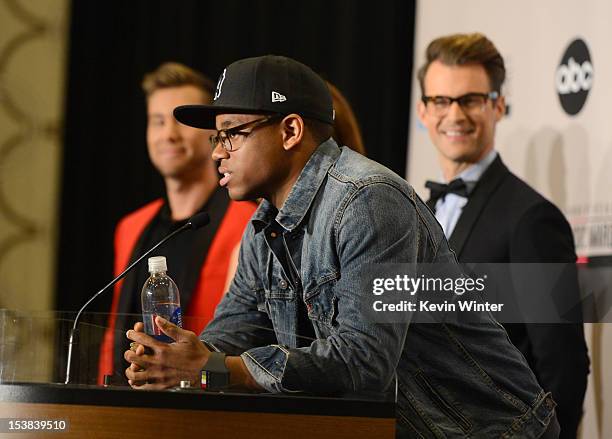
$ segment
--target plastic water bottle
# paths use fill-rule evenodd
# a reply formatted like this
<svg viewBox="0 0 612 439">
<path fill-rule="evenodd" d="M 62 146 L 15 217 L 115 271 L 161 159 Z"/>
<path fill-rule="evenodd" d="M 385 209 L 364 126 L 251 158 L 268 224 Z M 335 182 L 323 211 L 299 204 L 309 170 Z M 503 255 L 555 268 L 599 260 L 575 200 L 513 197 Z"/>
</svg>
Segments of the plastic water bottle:
<svg viewBox="0 0 612 439">
<path fill-rule="evenodd" d="M 162 256 L 148 258 L 148 265 L 150 276 L 143 286 L 141 295 L 142 305 L 143 320 L 146 333 L 161 341 L 169 343 L 173 341 L 170 337 L 166 336 L 155 323 L 155 317 L 160 316 L 182 328 L 182 317 L 180 303 L 179 291 L 174 281 L 166 274 L 167 270 L 166 258 Z"/>
</svg>

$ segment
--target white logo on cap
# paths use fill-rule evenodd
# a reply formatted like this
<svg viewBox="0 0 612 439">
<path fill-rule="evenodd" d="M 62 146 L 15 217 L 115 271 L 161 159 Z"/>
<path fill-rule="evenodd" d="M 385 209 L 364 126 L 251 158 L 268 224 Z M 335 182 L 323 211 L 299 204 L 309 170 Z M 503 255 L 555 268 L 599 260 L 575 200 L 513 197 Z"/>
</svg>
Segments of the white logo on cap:
<svg viewBox="0 0 612 439">
<path fill-rule="evenodd" d="M 272 92 L 272 102 L 283 102 L 287 100 L 287 98 L 283 95 L 277 92 L 273 91 Z"/>
<path fill-rule="evenodd" d="M 224 69 L 222 75 L 221 75 L 217 84 L 215 94 L 213 100 L 217 100 L 220 97 L 222 86 L 223 83 L 225 78 L 226 72 L 227 69 Z"/>
</svg>

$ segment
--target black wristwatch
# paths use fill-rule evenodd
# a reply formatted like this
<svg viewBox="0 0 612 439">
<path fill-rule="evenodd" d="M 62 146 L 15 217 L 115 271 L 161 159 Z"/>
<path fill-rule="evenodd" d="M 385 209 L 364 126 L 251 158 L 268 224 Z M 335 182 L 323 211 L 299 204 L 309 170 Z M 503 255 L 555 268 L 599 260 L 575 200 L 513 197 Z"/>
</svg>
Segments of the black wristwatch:
<svg viewBox="0 0 612 439">
<path fill-rule="evenodd" d="M 211 352 L 211 353 L 207 362 L 201 370 L 201 388 L 205 390 L 217 391 L 227 389 L 229 386 L 230 377 L 229 370 L 226 366 L 225 363 L 226 354 L 219 352 Z"/>
</svg>

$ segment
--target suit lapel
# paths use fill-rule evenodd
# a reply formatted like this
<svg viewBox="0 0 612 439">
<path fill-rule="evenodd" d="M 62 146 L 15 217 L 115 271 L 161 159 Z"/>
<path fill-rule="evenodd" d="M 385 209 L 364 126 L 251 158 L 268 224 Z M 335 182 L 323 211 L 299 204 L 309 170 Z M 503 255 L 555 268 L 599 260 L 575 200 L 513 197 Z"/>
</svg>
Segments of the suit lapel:
<svg viewBox="0 0 612 439">
<path fill-rule="evenodd" d="M 435 205 L 436 205 L 435 201 L 434 203 L 431 197 L 426 201 L 426 204 L 435 215 L 436 210 Z"/>
<path fill-rule="evenodd" d="M 481 177 L 470 195 L 469 199 L 462 212 L 449 240 L 450 247 L 454 250 L 459 259 L 464 245 L 483 209 L 489 200 L 491 196 L 497 189 L 505 177 L 509 172 L 507 168 L 503 163 L 498 155 Z"/>
</svg>

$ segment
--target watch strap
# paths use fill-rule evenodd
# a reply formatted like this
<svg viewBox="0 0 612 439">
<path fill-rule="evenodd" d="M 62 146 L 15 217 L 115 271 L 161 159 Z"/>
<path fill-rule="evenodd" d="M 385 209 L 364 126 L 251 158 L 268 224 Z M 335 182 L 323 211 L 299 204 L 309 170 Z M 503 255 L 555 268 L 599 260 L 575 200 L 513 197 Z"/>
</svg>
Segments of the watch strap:
<svg viewBox="0 0 612 439">
<path fill-rule="evenodd" d="M 229 370 L 225 364 L 226 354 L 221 352 L 211 352 L 210 356 L 201 371 L 201 388 L 205 390 L 213 390 L 213 391 L 225 389 L 229 387 Z"/>
</svg>

